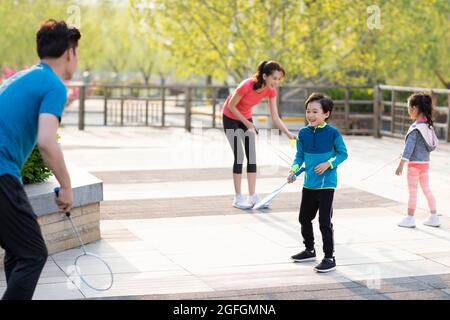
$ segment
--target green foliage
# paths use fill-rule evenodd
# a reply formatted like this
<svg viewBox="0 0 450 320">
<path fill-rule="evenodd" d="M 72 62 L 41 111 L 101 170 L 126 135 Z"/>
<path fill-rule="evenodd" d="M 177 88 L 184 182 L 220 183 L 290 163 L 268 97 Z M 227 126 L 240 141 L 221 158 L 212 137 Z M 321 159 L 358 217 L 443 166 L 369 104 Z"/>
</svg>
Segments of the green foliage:
<svg viewBox="0 0 450 320">
<path fill-rule="evenodd" d="M 343 84 L 364 84 L 387 83 L 405 85 L 442 86 L 450 77 L 450 37 L 449 28 L 450 2 L 446 0 L 384 0 L 376 1 L 381 24 L 374 28 L 368 26 L 375 13 L 371 9 L 374 1 L 362 0 L 323 0 L 319 1 L 303 0 L 212 0 L 204 1 L 174 0 L 130 0 L 134 19 L 137 24 L 147 23 L 149 31 L 146 37 L 164 39 L 161 43 L 171 55 L 170 61 L 180 75 L 211 75 L 217 80 L 227 81 L 230 77 L 236 82 L 251 74 L 259 62 L 266 59 L 277 59 L 287 68 L 287 82 Z"/>
<path fill-rule="evenodd" d="M 111 97 L 112 95 L 112 89 L 110 88 L 106 88 L 99 86 L 101 87 L 95 87 L 93 93 L 94 96 L 104 96 Z"/>
<path fill-rule="evenodd" d="M 173 72 L 179 77 L 212 76 L 215 81 L 237 83 L 252 73 L 261 60 L 272 59 L 280 61 L 287 70 L 287 83 L 368 84 L 382 83 L 427 87 L 450 86 L 450 0 L 375 0 L 380 15 L 380 28 L 370 28 L 368 22 L 375 13 L 369 11 L 375 1 L 364 0 L 194 0 L 144 0 L 114 1 L 108 0 L 86 1 L 62 0 L 1 0 L 0 5 L 0 63 L 17 69 L 37 62 L 34 37 L 40 22 L 48 18 L 70 20 L 71 14 L 69 8 L 74 5 L 80 8 L 81 18 L 80 69 L 114 71 L 120 75 L 130 71 L 141 74 L 141 82 L 148 82 L 154 74 L 164 78 Z"/>
<path fill-rule="evenodd" d="M 25 164 L 22 170 L 21 175 L 22 175 L 24 184 L 30 184 L 34 183 L 43 182 L 47 180 L 53 173 L 48 169 L 43 160 L 38 147 L 36 146 Z"/>
<path fill-rule="evenodd" d="M 139 97 L 142 90 L 139 88 L 131 88 L 130 91 L 130 95 L 133 97 L 139 98 L 137 97 Z"/>
<path fill-rule="evenodd" d="M 156 44 L 141 35 L 141 27 L 134 25 L 131 21 L 131 13 L 126 2 L 109 1 L 105 0 L 91 1 L 57 0 L 1 0 L 0 5 L 0 44 L 0 73 L 3 66 L 7 66 L 17 69 L 37 63 L 38 59 L 36 52 L 35 35 L 41 23 L 47 19 L 65 20 L 70 24 L 77 23 L 82 35 L 80 43 L 80 70 L 89 69 L 96 71 L 113 71 L 121 75 L 126 72 L 136 72 L 142 75 L 141 82 L 149 81 L 151 74 L 168 75 L 171 68 L 167 64 L 164 57 L 167 53 L 162 52 Z M 74 11 L 79 11 L 79 19 L 75 17 Z"/>
<path fill-rule="evenodd" d="M 53 175 L 50 169 L 46 165 L 43 160 L 41 154 L 37 145 L 36 145 L 31 154 L 24 165 L 22 169 L 21 175 L 23 179 L 24 184 L 30 184 L 35 183 L 42 182 L 46 181 L 49 177 Z M 61 139 L 60 138 L 59 134 L 57 134 L 57 140 Z"/>
<path fill-rule="evenodd" d="M 360 100 L 373 101 L 373 88 L 348 88 L 348 96 L 349 100 Z M 333 88 L 331 89 L 323 89 L 317 90 L 331 97 L 334 101 L 339 100 L 344 101 L 346 93 L 345 94 L 346 88 Z M 373 113 L 373 105 L 361 104 L 350 104 L 350 112 L 365 113 Z"/>
</svg>

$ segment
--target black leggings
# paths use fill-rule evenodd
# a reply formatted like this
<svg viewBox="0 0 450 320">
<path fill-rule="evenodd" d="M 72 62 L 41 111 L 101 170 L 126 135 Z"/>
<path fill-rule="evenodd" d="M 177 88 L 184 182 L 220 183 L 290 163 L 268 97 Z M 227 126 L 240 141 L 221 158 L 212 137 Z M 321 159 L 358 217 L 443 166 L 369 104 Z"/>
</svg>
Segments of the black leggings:
<svg viewBox="0 0 450 320">
<path fill-rule="evenodd" d="M 248 129 L 241 121 L 232 119 L 223 114 L 223 124 L 224 130 L 231 147 L 233 151 L 234 156 L 233 173 L 242 174 L 242 166 L 244 159 L 242 144 L 244 143 L 245 154 L 247 159 L 247 172 L 252 173 L 256 173 L 257 169 L 256 160 L 256 145 L 255 141 L 256 139 L 255 134 L 248 132 L 247 133 Z M 253 122 L 251 118 L 248 121 Z"/>
</svg>

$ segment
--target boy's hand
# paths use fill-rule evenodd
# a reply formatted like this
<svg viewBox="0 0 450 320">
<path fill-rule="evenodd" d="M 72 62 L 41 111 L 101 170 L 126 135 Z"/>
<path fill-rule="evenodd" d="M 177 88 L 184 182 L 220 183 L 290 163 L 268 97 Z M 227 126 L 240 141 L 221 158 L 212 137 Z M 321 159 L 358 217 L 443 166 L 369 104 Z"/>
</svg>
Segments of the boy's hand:
<svg viewBox="0 0 450 320">
<path fill-rule="evenodd" d="M 328 162 L 324 162 L 320 164 L 315 167 L 315 173 L 319 175 L 322 175 L 329 167 L 330 169 L 330 163 Z"/>
<path fill-rule="evenodd" d="M 291 171 L 288 177 L 287 178 L 288 183 L 293 183 L 296 179 L 297 178 L 294 172 Z"/>
</svg>

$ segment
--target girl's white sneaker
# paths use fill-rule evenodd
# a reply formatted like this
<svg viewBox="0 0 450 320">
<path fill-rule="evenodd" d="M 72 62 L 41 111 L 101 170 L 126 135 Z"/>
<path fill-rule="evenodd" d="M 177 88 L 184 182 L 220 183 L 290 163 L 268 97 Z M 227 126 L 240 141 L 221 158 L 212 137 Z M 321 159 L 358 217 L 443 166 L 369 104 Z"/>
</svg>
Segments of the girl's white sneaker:
<svg viewBox="0 0 450 320">
<path fill-rule="evenodd" d="M 438 227 L 440 226 L 440 222 L 439 218 L 437 214 L 431 214 L 429 218 L 425 221 L 422 223 L 425 225 L 434 227 Z"/>
<path fill-rule="evenodd" d="M 407 216 L 401 220 L 398 224 L 399 227 L 411 228 L 415 228 L 416 227 L 415 222 L 415 218 L 412 216 Z"/>
</svg>

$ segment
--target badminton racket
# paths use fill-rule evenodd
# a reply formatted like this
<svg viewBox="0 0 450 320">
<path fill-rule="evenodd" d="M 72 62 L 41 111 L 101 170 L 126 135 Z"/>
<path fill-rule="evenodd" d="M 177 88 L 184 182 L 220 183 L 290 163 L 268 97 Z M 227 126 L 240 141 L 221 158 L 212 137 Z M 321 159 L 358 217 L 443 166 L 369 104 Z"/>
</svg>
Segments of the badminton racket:
<svg viewBox="0 0 450 320">
<path fill-rule="evenodd" d="M 253 206 L 253 209 L 260 209 L 270 204 L 273 200 L 283 189 L 289 182 L 290 181 L 286 181 L 285 183 L 268 195 L 262 199 Z M 303 172 L 305 171 L 305 168 L 303 167 L 299 168 L 301 169 L 294 175 L 297 177 Z"/>
<path fill-rule="evenodd" d="M 109 290 L 112 286 L 114 282 L 114 278 L 113 273 L 110 267 L 106 261 L 99 256 L 95 254 L 91 253 L 87 251 L 84 244 L 74 223 L 70 211 L 65 213 L 69 220 L 71 224 L 72 229 L 77 237 L 81 245 L 82 254 L 77 256 L 74 261 L 75 271 L 81 280 L 90 288 L 97 291 L 105 291 Z M 93 280 L 87 280 L 93 277 L 96 278 L 104 278 L 104 274 L 108 274 L 110 279 L 107 286 L 98 286 L 96 283 L 95 285 Z M 89 275 L 85 271 L 86 267 L 95 269 L 99 273 L 94 276 Z M 60 187 L 58 187 L 53 190 L 58 198 L 60 189 Z"/>
</svg>

